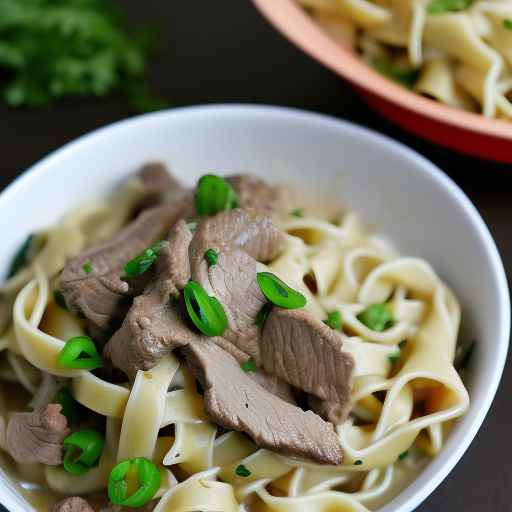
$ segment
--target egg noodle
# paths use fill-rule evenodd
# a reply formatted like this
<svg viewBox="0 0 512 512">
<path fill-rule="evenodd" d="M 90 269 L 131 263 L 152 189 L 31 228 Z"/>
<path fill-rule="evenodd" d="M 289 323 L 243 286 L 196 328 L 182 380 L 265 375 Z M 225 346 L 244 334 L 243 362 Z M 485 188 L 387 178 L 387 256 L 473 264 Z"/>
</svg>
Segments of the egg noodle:
<svg viewBox="0 0 512 512">
<path fill-rule="evenodd" d="M 388 76 L 413 88 L 418 92 L 455 107 L 482 113 L 488 117 L 512 119 L 512 3 L 508 0 L 392 0 L 299 0 L 302 5 L 313 10 L 313 15 L 323 28 L 344 46 L 360 50 L 365 60 Z"/>
<path fill-rule="evenodd" d="M 131 181 L 116 198 L 82 207 L 45 232 L 46 244 L 30 266 L 7 282 L 2 293 L 13 302 L 12 317 L 0 341 L 3 352 L 0 368 L 1 379 L 17 382 L 33 395 L 43 372 L 69 378 L 73 395 L 83 406 L 106 417 L 106 443 L 99 464 L 83 476 L 73 476 L 58 466 L 17 464 L 17 475 L 28 475 L 59 495 L 83 495 L 106 490 L 109 472 L 120 459 L 144 456 L 154 461 L 164 475 L 155 512 L 233 512 L 237 511 L 314 512 L 328 511 L 355 512 L 373 510 L 389 500 L 414 477 L 426 461 L 441 450 L 455 418 L 462 416 L 469 406 L 469 396 L 453 364 L 461 311 L 454 295 L 424 260 L 399 256 L 386 241 L 367 232 L 354 214 L 348 213 L 336 224 L 322 217 L 283 217 L 282 226 L 287 234 L 285 251 L 267 267 L 307 297 L 307 309 L 319 319 L 325 319 L 327 311 L 338 310 L 343 315 L 344 349 L 353 355 L 356 363 L 350 419 L 336 427 L 345 457 L 342 466 L 323 466 L 297 460 L 256 446 L 249 438 L 235 431 L 222 432 L 204 416 L 202 396 L 197 392 L 194 378 L 175 356 L 167 355 L 151 370 L 138 372 L 132 386 L 109 383 L 86 370 L 64 369 L 57 364 L 57 356 L 69 337 L 85 334 L 83 320 L 54 304 L 52 291 L 66 258 L 101 240 L 111 237 L 127 220 L 126 213 L 137 198 L 137 188 Z M 382 332 L 371 331 L 357 318 L 367 305 L 388 302 L 395 324 Z M 0 446 L 5 448 L 5 431 L 10 412 L 3 397 L 0 401 Z M 251 473 L 246 477 L 238 476 L 236 469 L 241 464 Z"/>
</svg>

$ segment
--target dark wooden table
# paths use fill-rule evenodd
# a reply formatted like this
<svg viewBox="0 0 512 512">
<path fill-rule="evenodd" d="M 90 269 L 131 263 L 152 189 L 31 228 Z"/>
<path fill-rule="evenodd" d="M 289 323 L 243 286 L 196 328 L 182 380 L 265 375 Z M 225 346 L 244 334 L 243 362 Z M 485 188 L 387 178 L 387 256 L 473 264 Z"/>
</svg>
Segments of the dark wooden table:
<svg viewBox="0 0 512 512">
<path fill-rule="evenodd" d="M 502 166 L 467 158 L 436 147 L 407 135 L 367 108 L 349 86 L 294 47 L 273 30 L 247 0 L 223 0 L 219 2 L 192 0 L 177 2 L 121 0 L 129 16 L 138 21 L 158 21 L 163 31 L 162 52 L 151 62 L 151 79 L 156 89 L 178 106 L 209 103 L 243 102 L 284 105 L 326 113 L 362 124 L 387 134 L 409 145 L 435 162 L 459 184 L 474 202 L 488 224 L 496 240 L 508 271 L 512 270 L 512 244 L 508 243 L 512 217 L 511 166 Z M 512 463 L 509 432 L 512 425 L 512 410 L 508 396 L 512 387 L 512 368 L 508 365 L 490 414 L 471 447 L 449 477 L 418 510 L 452 512 L 512 512 Z M 29 166 L 52 150 L 86 132 L 131 115 L 127 105 L 117 97 L 104 100 L 67 101 L 43 110 L 16 110 L 0 105 L 0 184 L 2 188 Z"/>
</svg>

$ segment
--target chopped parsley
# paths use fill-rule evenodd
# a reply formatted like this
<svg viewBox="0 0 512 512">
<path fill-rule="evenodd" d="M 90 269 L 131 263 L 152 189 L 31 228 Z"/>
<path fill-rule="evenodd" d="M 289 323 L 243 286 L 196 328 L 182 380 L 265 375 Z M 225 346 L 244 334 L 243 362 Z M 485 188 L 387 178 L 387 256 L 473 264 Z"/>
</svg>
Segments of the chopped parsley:
<svg viewBox="0 0 512 512">
<path fill-rule="evenodd" d="M 427 13 L 430 15 L 437 15 L 449 12 L 456 12 L 465 10 L 470 7 L 474 0 L 431 0 L 427 7 Z"/>
<path fill-rule="evenodd" d="M 244 372 L 253 372 L 257 371 L 257 367 L 254 361 L 255 360 L 250 359 L 246 361 L 242 363 L 241 362 L 241 367 Z"/>
<path fill-rule="evenodd" d="M 241 464 L 242 465 L 238 465 L 235 470 L 236 475 L 240 477 L 248 477 L 252 474 L 251 473 L 245 466 Z"/>
<path fill-rule="evenodd" d="M 512 32 L 512 19 L 504 19 L 503 22 L 503 27 L 508 30 L 511 30 Z"/>
<path fill-rule="evenodd" d="M 393 64 L 386 56 L 381 56 L 373 59 L 371 63 L 374 68 L 380 73 L 395 82 L 407 88 L 412 89 L 419 77 L 419 69 L 404 68 Z"/>
<path fill-rule="evenodd" d="M 400 360 L 401 356 L 401 351 L 399 350 L 389 355 L 388 354 L 388 358 L 392 365 L 396 363 Z"/>
<path fill-rule="evenodd" d="M 90 262 L 86 262 L 83 266 L 83 271 L 87 274 L 91 273 L 93 269 L 92 270 L 92 266 Z"/>
<path fill-rule="evenodd" d="M 398 459 L 401 460 L 405 459 L 408 456 L 409 452 L 408 450 L 407 450 L 403 452 L 399 455 Z"/>
<path fill-rule="evenodd" d="M 327 325 L 332 328 L 332 329 L 341 331 L 342 329 L 342 316 L 340 312 L 338 311 L 331 311 L 327 313 L 327 319 L 323 321 Z"/>
<path fill-rule="evenodd" d="M 300 218 L 304 217 L 304 208 L 295 208 L 289 213 L 293 216 Z"/>
<path fill-rule="evenodd" d="M 68 310 L 67 305 L 64 297 L 61 291 L 59 290 L 55 290 L 54 293 L 54 302 L 60 307 L 65 310 Z"/>
</svg>

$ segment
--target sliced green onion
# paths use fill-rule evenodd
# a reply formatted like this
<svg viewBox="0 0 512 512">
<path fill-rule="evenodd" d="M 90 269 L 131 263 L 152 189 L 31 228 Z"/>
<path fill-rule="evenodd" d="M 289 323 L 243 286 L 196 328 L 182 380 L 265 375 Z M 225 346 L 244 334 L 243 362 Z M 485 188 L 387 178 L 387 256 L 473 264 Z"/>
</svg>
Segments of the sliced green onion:
<svg viewBox="0 0 512 512">
<path fill-rule="evenodd" d="M 35 237 L 35 234 L 30 234 L 19 248 L 11 261 L 8 271 L 7 275 L 8 279 L 16 274 L 28 263 L 30 250 Z"/>
<path fill-rule="evenodd" d="M 65 310 L 69 310 L 68 309 L 64 296 L 60 290 L 55 290 L 53 295 L 54 297 L 54 302 L 61 308 Z"/>
<path fill-rule="evenodd" d="M 215 250 L 210 248 L 204 253 L 204 257 L 207 262 L 209 266 L 213 266 L 217 264 L 218 259 L 219 255 Z"/>
<path fill-rule="evenodd" d="M 160 487 L 162 478 L 160 470 L 153 462 L 146 458 L 141 457 L 122 461 L 113 468 L 109 476 L 108 485 L 108 495 L 110 500 L 113 504 L 131 508 L 142 507 L 152 500 Z M 128 495 L 128 484 L 126 479 L 129 474 L 131 475 L 136 474 L 139 486 L 132 494 Z"/>
<path fill-rule="evenodd" d="M 304 217 L 304 208 L 297 208 L 295 209 L 294 209 L 289 213 L 293 216 L 300 218 Z"/>
<path fill-rule="evenodd" d="M 257 371 L 257 367 L 254 361 L 255 360 L 250 359 L 240 364 L 241 367 L 244 372 L 255 372 Z"/>
<path fill-rule="evenodd" d="M 503 27 L 508 30 L 511 30 L 512 32 L 512 19 L 504 19 L 503 22 Z"/>
<path fill-rule="evenodd" d="M 142 253 L 132 259 L 125 264 L 123 278 L 134 278 L 144 273 L 154 264 L 158 257 L 160 250 L 168 243 L 165 241 L 158 241 Z"/>
<path fill-rule="evenodd" d="M 272 304 L 270 303 L 266 303 L 260 310 L 257 315 L 255 319 L 255 324 L 262 328 L 263 327 L 268 316 L 272 308 Z"/>
<path fill-rule="evenodd" d="M 389 355 L 388 354 L 388 358 L 392 365 L 396 363 L 400 360 L 401 356 L 401 351 L 399 350 Z"/>
<path fill-rule="evenodd" d="M 257 281 L 264 296 L 273 304 L 286 309 L 295 309 L 304 307 L 306 304 L 306 298 L 299 292 L 291 288 L 275 275 L 269 272 L 259 272 L 257 275 Z"/>
<path fill-rule="evenodd" d="M 67 418 L 69 425 L 75 425 L 79 424 L 82 418 L 81 410 L 81 406 L 74 398 L 69 388 L 66 387 L 59 390 L 55 395 L 51 403 L 57 403 L 61 405 L 62 409 L 62 414 Z"/>
<path fill-rule="evenodd" d="M 102 367 L 103 365 L 101 358 L 92 339 L 87 336 L 78 336 L 68 340 L 58 355 L 58 363 L 65 368 L 91 370 Z"/>
<path fill-rule="evenodd" d="M 92 266 L 90 262 L 86 262 L 83 266 L 82 268 L 85 273 L 88 274 L 92 272 Z"/>
<path fill-rule="evenodd" d="M 206 292 L 199 283 L 190 280 L 184 288 L 184 295 L 186 307 L 190 318 L 196 327 L 204 334 L 208 336 L 219 336 L 223 334 L 229 324 L 224 310 L 218 299 L 208 296 Z"/>
<path fill-rule="evenodd" d="M 219 212 L 239 207 L 238 200 L 235 191 L 227 181 L 220 177 L 215 175 L 205 175 L 199 179 L 195 194 L 195 207 L 199 215 L 213 215 Z"/>
<path fill-rule="evenodd" d="M 251 475 L 251 471 L 247 469 L 244 465 L 241 464 L 237 466 L 235 470 L 236 475 L 242 477 L 248 477 Z"/>
<path fill-rule="evenodd" d="M 331 311 L 327 313 L 327 319 L 323 321 L 327 325 L 332 328 L 332 329 L 341 331 L 342 329 L 342 316 L 340 312 L 338 311 Z"/>
<path fill-rule="evenodd" d="M 381 332 L 389 328 L 393 325 L 393 318 L 389 307 L 385 304 L 374 304 L 369 306 L 361 313 L 357 317 L 360 321 L 370 329 L 374 331 Z"/>
<path fill-rule="evenodd" d="M 76 432 L 66 437 L 63 443 L 65 452 L 64 457 L 64 469 L 69 473 L 75 475 L 82 475 L 88 472 L 93 466 L 97 465 L 99 459 L 102 453 L 104 445 L 104 438 L 96 431 L 91 429 Z"/>
<path fill-rule="evenodd" d="M 405 459 L 408 455 L 409 453 L 407 449 L 406 451 L 405 451 L 401 453 L 400 454 L 398 458 L 400 460 L 401 460 Z"/>
<path fill-rule="evenodd" d="M 359 466 L 357 465 L 362 465 L 363 463 L 363 461 L 358 459 L 358 461 L 357 459 L 354 463 L 354 465 Z"/>
<path fill-rule="evenodd" d="M 464 10 L 470 7 L 474 0 L 432 0 L 427 6 L 427 13 L 430 15 L 437 15 L 442 14 L 448 12 L 456 12 Z"/>
</svg>

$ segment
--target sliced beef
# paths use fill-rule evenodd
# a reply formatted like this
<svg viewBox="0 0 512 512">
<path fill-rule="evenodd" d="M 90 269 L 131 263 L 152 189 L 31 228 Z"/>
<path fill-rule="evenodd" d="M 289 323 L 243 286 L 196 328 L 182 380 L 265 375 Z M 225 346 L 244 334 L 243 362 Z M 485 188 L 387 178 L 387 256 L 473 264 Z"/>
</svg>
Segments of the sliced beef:
<svg viewBox="0 0 512 512">
<path fill-rule="evenodd" d="M 169 173 L 165 164 L 161 162 L 149 162 L 143 166 L 137 174 L 143 187 L 144 193 L 144 197 L 137 206 L 136 213 L 138 213 L 144 209 L 154 206 L 165 201 L 170 202 L 176 200 L 179 195 L 183 193 L 183 186 Z"/>
<path fill-rule="evenodd" d="M 52 512 L 94 512 L 94 510 L 89 504 L 86 500 L 80 497 L 71 497 L 63 500 L 55 504 L 52 509 Z"/>
<path fill-rule="evenodd" d="M 333 401 L 319 399 L 319 398 L 313 395 L 308 395 L 308 404 L 309 408 L 323 418 L 324 418 L 336 425 L 342 424 L 347 419 L 352 407 L 350 400 L 340 403 Z"/>
<path fill-rule="evenodd" d="M 209 295 L 216 296 L 223 306 L 227 316 L 229 325 L 223 336 L 214 339 L 217 343 L 240 361 L 252 357 L 258 365 L 261 361 L 259 346 L 260 329 L 256 324 L 256 318 L 266 301 L 256 281 L 257 261 L 266 261 L 274 259 L 281 251 L 284 240 L 283 234 L 277 227 L 270 216 L 253 210 L 234 209 L 204 220 L 199 224 L 189 249 L 192 279 L 200 283 Z M 204 252 L 211 247 L 219 253 L 217 264 L 210 267 L 204 258 Z"/>
<path fill-rule="evenodd" d="M 99 512 L 130 512 L 134 511 L 145 512 L 152 512 L 158 503 L 159 500 L 153 500 L 141 507 L 131 508 L 125 507 L 118 505 L 108 505 L 100 509 Z"/>
<path fill-rule="evenodd" d="M 133 377 L 138 369 L 146 370 L 154 366 L 163 355 L 193 339 L 195 335 L 184 322 L 185 313 L 179 311 L 177 304 L 172 304 L 171 300 L 179 297 L 179 293 L 190 279 L 190 270 L 188 258 L 188 248 L 193 235 L 182 219 L 172 229 L 168 238 L 169 244 L 161 249 L 155 267 L 155 276 L 142 295 L 136 297 L 120 328 L 109 341 L 104 350 L 106 357 L 111 359 L 114 365 L 124 371 L 128 376 Z"/>
<path fill-rule="evenodd" d="M 296 401 L 291 388 L 290 385 L 278 377 L 267 374 L 260 370 L 253 372 L 248 372 L 247 375 L 255 382 L 272 394 L 291 404 L 296 405 Z"/>
<path fill-rule="evenodd" d="M 342 452 L 339 440 L 332 426 L 310 411 L 305 411 L 284 401 L 258 385 L 241 369 L 239 363 L 229 354 L 216 345 L 213 341 L 193 342 L 183 349 L 187 362 L 204 389 L 205 411 L 212 421 L 228 429 L 246 432 L 257 445 L 294 456 L 311 459 L 317 462 L 337 465 L 342 462 Z"/>
<path fill-rule="evenodd" d="M 227 181 L 231 184 L 237 194 L 240 205 L 244 208 L 250 208 L 269 213 L 280 211 L 280 206 L 282 202 L 284 191 L 282 187 L 270 185 L 263 180 L 255 176 L 247 175 L 235 175 L 227 177 Z"/>
<path fill-rule="evenodd" d="M 342 335 L 314 318 L 304 310 L 287 310 L 274 307 L 267 318 L 264 326 L 260 344 L 262 365 L 266 372 L 279 377 L 293 386 L 316 397 L 317 410 L 327 414 L 328 419 L 339 422 L 341 411 L 348 411 L 355 362 L 351 354 L 343 351 Z M 318 400 L 329 402 L 329 408 L 323 404 L 321 409 Z"/>
<path fill-rule="evenodd" d="M 71 259 L 63 270 L 60 280 L 60 289 L 64 295 L 66 303 L 71 310 L 85 316 L 91 324 L 101 331 L 108 330 L 116 320 L 123 317 L 129 304 L 128 298 L 133 294 L 128 283 L 121 279 L 122 270 L 127 261 L 141 253 L 157 240 L 162 238 L 169 229 L 181 216 L 190 198 L 185 197 L 181 200 L 163 204 L 144 211 L 114 238 L 101 246 L 90 249 Z M 89 264 L 92 270 L 88 273 L 84 268 L 84 264 Z"/>
<path fill-rule="evenodd" d="M 32 408 L 36 411 L 44 408 L 52 402 L 57 392 L 65 386 L 69 379 L 54 376 L 46 372 L 42 372 L 42 379 L 31 402 Z"/>
<path fill-rule="evenodd" d="M 61 412 L 62 407 L 58 404 L 49 404 L 45 408 L 29 413 L 14 413 L 8 423 L 6 434 L 6 444 L 7 450 L 16 461 L 22 463 L 40 463 L 55 466 L 62 463 L 62 454 L 63 440 L 69 435 L 70 431 L 67 425 L 67 419 Z"/>
</svg>

